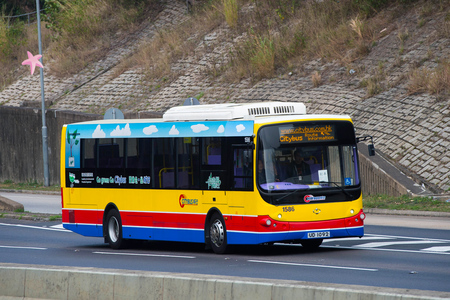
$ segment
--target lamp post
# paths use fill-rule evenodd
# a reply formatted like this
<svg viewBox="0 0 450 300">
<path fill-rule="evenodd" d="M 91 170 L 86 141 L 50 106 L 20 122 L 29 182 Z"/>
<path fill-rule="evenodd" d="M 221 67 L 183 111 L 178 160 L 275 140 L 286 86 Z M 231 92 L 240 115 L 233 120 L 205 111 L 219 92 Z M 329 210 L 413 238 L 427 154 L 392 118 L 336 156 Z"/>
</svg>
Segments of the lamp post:
<svg viewBox="0 0 450 300">
<path fill-rule="evenodd" d="M 44 186 L 49 186 L 49 177 L 48 154 L 47 131 L 45 115 L 45 108 L 44 85 L 44 81 L 43 68 L 39 68 L 40 70 L 40 81 L 41 89 L 42 111 L 42 131 L 43 153 L 44 179 Z M 40 11 L 40 7 L 39 0 L 36 0 L 37 18 L 38 34 L 39 54 L 42 55 L 41 34 Z M 42 65 L 42 56 L 40 59 Z"/>
</svg>

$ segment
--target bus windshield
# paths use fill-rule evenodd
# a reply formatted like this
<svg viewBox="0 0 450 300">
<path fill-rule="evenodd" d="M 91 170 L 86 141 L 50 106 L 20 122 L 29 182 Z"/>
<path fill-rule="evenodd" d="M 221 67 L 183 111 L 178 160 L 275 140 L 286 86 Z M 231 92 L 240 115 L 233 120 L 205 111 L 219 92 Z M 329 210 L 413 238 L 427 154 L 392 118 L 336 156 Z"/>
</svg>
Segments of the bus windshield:
<svg viewBox="0 0 450 300">
<path fill-rule="evenodd" d="M 357 151 L 353 125 L 347 121 L 328 121 L 324 122 L 305 122 L 271 125 L 262 127 L 259 132 L 257 159 L 257 184 L 260 190 L 265 193 L 276 193 L 289 192 L 295 190 L 301 191 L 336 188 L 342 190 L 346 188 L 358 186 L 360 183 L 357 158 Z"/>
</svg>

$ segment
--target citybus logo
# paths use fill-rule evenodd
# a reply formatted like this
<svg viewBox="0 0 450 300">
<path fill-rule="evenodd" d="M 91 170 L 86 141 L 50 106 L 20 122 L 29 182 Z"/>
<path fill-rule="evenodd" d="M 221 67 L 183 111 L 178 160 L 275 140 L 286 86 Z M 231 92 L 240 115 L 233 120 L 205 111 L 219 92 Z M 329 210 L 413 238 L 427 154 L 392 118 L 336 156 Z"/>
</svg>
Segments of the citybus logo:
<svg viewBox="0 0 450 300">
<path fill-rule="evenodd" d="M 197 206 L 198 204 L 198 199 L 187 199 L 185 195 L 183 194 L 181 194 L 179 198 L 179 203 L 181 208 L 184 208 L 185 205 L 193 205 Z"/>
<path fill-rule="evenodd" d="M 326 196 L 320 196 L 316 197 L 312 195 L 308 195 L 304 196 L 304 202 L 307 203 L 311 202 L 312 201 L 322 201 L 326 199 Z"/>
</svg>

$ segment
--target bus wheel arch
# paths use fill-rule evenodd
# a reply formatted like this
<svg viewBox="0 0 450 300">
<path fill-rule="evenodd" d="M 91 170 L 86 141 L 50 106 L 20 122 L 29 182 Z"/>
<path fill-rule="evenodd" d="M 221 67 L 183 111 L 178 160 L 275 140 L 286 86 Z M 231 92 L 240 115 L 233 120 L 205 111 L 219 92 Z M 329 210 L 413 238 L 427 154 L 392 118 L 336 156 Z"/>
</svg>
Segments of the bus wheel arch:
<svg viewBox="0 0 450 300">
<path fill-rule="evenodd" d="M 208 213 L 205 222 L 205 241 L 207 248 L 211 248 L 215 253 L 220 254 L 225 254 L 227 247 L 227 234 L 226 225 L 223 216 L 220 211 L 216 208 L 212 208 Z"/>
<path fill-rule="evenodd" d="M 123 238 L 122 223 L 120 213 L 117 207 L 113 204 L 108 204 L 104 211 L 103 224 L 103 233 L 105 240 L 105 242 L 109 243 L 110 247 L 114 249 L 119 249 L 124 247 L 125 243 Z"/>
</svg>

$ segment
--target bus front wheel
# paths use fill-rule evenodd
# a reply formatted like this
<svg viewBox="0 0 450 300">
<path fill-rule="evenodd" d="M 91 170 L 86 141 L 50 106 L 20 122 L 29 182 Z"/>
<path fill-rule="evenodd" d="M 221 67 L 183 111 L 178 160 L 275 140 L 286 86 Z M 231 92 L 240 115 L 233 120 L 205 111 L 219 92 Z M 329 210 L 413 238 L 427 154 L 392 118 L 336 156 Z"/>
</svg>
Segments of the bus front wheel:
<svg viewBox="0 0 450 300">
<path fill-rule="evenodd" d="M 122 235 L 122 227 L 120 213 L 115 209 L 113 209 L 108 212 L 105 222 L 105 224 L 106 228 L 105 233 L 106 240 L 109 244 L 111 248 L 115 249 L 119 249 L 123 247 L 124 243 Z"/>
<path fill-rule="evenodd" d="M 227 244 L 227 234 L 224 220 L 222 216 L 218 213 L 214 213 L 210 219 L 209 228 L 210 245 L 213 251 L 218 254 L 222 254 L 226 252 Z"/>
</svg>

